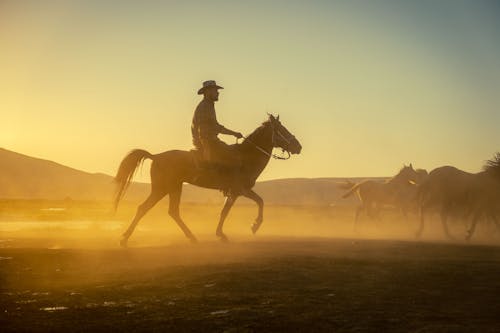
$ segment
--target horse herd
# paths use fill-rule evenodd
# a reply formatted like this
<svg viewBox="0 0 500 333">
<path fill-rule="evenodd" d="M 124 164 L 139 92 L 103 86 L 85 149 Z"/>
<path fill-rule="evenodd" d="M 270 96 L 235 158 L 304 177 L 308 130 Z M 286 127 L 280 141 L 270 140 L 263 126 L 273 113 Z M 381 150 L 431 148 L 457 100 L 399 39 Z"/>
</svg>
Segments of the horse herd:
<svg viewBox="0 0 500 333">
<path fill-rule="evenodd" d="M 247 136 L 241 144 L 234 145 L 234 150 L 240 154 L 243 166 L 239 173 L 238 187 L 224 175 L 210 169 L 205 170 L 198 168 L 194 152 L 177 150 L 171 150 L 158 154 L 153 154 L 141 149 L 135 149 L 125 156 L 120 165 L 116 176 L 117 190 L 115 196 L 115 210 L 127 189 L 138 166 L 146 159 L 151 159 L 151 192 L 148 197 L 138 208 L 134 217 L 121 240 L 121 245 L 125 247 L 140 220 L 159 200 L 168 195 L 170 200 L 169 213 L 188 239 L 195 242 L 196 238 L 181 217 L 179 207 L 183 184 L 190 183 L 197 186 L 223 190 L 226 194 L 226 201 L 220 215 L 215 234 L 225 242 L 227 238 L 223 231 L 224 222 L 237 198 L 243 196 L 252 200 L 258 205 L 258 214 L 250 229 L 255 234 L 263 223 L 264 200 L 253 190 L 256 180 L 267 165 L 271 158 L 286 159 L 292 154 L 300 154 L 302 147 L 298 140 L 281 122 L 278 116 L 268 115 L 268 119 Z M 348 190 L 344 197 L 357 193 L 361 203 L 356 212 L 355 224 L 362 212 L 372 217 L 379 217 L 380 208 L 385 205 L 390 205 L 400 208 L 404 215 L 411 211 L 417 211 L 420 215 L 420 226 L 417 232 L 417 237 L 423 233 L 426 215 L 430 212 L 438 210 L 446 235 L 451 238 L 447 225 L 447 220 L 450 215 L 458 215 L 471 220 L 466 239 L 470 239 L 479 220 L 492 220 L 498 225 L 500 194 L 500 152 L 484 165 L 483 171 L 475 174 L 465 172 L 450 166 L 440 167 L 428 173 L 424 170 L 415 170 L 412 165 L 406 166 L 394 177 L 384 183 L 368 180 L 357 184 L 347 183 L 342 186 Z M 288 153 L 288 157 L 280 157 L 272 153 L 274 148 L 279 148 Z"/>
<path fill-rule="evenodd" d="M 432 212 L 439 213 L 444 232 L 448 238 L 453 239 L 448 227 L 448 220 L 452 217 L 461 218 L 468 222 L 465 239 L 470 240 L 474 233 L 477 223 L 481 220 L 494 223 L 500 229 L 500 222 L 498 218 L 500 211 L 500 153 L 496 153 L 494 157 L 486 162 L 481 173 L 469 173 L 451 166 L 438 167 L 429 173 L 423 169 L 414 169 L 412 165 L 404 166 L 397 175 L 383 183 L 372 180 L 368 180 L 355 184 L 348 182 L 338 185 L 348 191 L 343 195 L 343 199 L 357 193 L 360 203 L 356 210 L 354 222 L 355 229 L 361 213 L 365 213 L 369 218 L 380 219 L 380 211 L 385 206 L 391 206 L 400 210 L 406 219 L 408 212 L 414 212 L 419 215 L 420 224 L 416 232 L 416 237 L 420 237 L 423 232 L 426 220 Z"/>
</svg>

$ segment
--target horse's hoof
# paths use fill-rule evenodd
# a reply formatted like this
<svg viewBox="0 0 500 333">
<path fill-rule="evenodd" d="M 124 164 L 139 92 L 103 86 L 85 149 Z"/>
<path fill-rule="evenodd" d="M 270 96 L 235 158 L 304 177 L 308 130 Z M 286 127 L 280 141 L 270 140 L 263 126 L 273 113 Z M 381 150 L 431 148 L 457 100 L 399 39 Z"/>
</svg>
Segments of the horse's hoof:
<svg viewBox="0 0 500 333">
<path fill-rule="evenodd" d="M 123 248 L 127 248 L 128 246 L 128 239 L 124 238 L 123 237 L 120 241 L 120 246 Z"/>
<path fill-rule="evenodd" d="M 253 234 L 257 234 L 256 233 L 259 229 L 262 224 L 263 220 L 263 218 L 262 216 L 258 216 L 255 220 L 256 221 L 252 224 L 251 229 Z"/>
<path fill-rule="evenodd" d="M 218 235 L 218 236 L 220 240 L 220 241 L 225 243 L 229 242 L 229 241 L 228 237 L 224 234 L 222 234 Z"/>
<path fill-rule="evenodd" d="M 188 236 L 188 238 L 192 244 L 197 244 L 198 242 L 197 238 L 193 235 L 189 235 L 191 236 Z"/>
</svg>

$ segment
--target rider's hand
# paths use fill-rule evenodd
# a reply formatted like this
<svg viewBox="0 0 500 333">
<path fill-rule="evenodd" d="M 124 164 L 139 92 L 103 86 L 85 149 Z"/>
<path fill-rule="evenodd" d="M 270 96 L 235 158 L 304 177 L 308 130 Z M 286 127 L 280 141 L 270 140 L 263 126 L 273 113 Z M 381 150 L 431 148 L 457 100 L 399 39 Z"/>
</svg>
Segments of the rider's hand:
<svg viewBox="0 0 500 333">
<path fill-rule="evenodd" d="M 243 135 L 239 132 L 235 132 L 234 135 L 237 139 L 239 139 L 243 138 Z"/>
</svg>

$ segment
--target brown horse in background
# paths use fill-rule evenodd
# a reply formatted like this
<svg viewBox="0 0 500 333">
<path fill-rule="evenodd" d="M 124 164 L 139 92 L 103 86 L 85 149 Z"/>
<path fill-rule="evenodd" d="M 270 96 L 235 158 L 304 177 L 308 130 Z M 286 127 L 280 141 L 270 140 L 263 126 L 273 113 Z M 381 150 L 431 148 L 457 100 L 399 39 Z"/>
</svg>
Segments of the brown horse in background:
<svg viewBox="0 0 500 333">
<path fill-rule="evenodd" d="M 302 148 L 299 142 L 281 123 L 278 118 L 269 114 L 269 118 L 240 144 L 234 145 L 235 150 L 242 156 L 243 167 L 238 174 L 239 181 L 236 189 L 231 172 L 222 172 L 216 169 L 200 169 L 197 156 L 200 152 L 190 151 L 172 150 L 154 155 L 144 150 L 137 149 L 132 151 L 122 160 L 115 179 L 118 185 L 118 189 L 115 197 L 115 210 L 130 183 L 137 168 L 146 159 L 152 159 L 150 172 L 151 176 L 151 192 L 149 196 L 138 208 L 135 216 L 122 238 L 121 245 L 125 247 L 136 226 L 142 217 L 160 200 L 168 194 L 170 199 L 169 206 L 169 214 L 176 222 L 188 238 L 195 243 L 196 238 L 185 224 L 180 216 L 179 209 L 182 187 L 184 182 L 202 187 L 223 190 L 228 194 L 223 208 L 221 212 L 216 234 L 222 240 L 228 240 L 222 230 L 224 221 L 237 198 L 242 195 L 256 202 L 258 206 L 258 215 L 255 222 L 252 226 L 252 232 L 256 233 L 263 221 L 263 199 L 256 193 L 252 189 L 258 177 L 265 168 L 271 157 L 276 157 L 272 153 L 273 148 L 281 148 L 285 151 L 292 154 L 299 154 Z"/>
<path fill-rule="evenodd" d="M 356 193 L 361 203 L 356 210 L 353 228 L 355 229 L 360 215 L 363 211 L 368 216 L 372 218 L 379 218 L 379 209 L 385 205 L 391 205 L 400 208 L 406 216 L 406 211 L 410 206 L 410 202 L 412 202 L 416 194 L 416 188 L 415 184 L 423 177 L 423 173 L 415 171 L 411 163 L 409 166 L 404 166 L 397 175 L 383 183 L 372 180 L 366 180 L 357 184 L 350 184 L 349 190 L 341 197 L 346 198 L 355 193 Z M 345 184 L 340 187 L 347 187 Z"/>
<path fill-rule="evenodd" d="M 418 199 L 420 210 L 420 225 L 416 233 L 416 237 L 420 237 L 424 228 L 426 214 L 431 210 L 438 210 L 439 212 L 444 231 L 448 238 L 453 239 L 448 228 L 447 221 L 450 215 L 457 212 L 466 218 L 472 217 L 471 225 L 467 231 L 466 240 L 470 239 L 474 233 L 477 222 L 481 219 L 491 219 L 500 227 L 497 217 L 500 209 L 500 153 L 497 153 L 493 159 L 487 161 L 482 172 L 473 174 L 463 171 L 451 166 L 445 166 L 437 168 L 431 171 L 429 175 L 419 188 L 418 193 Z"/>
</svg>

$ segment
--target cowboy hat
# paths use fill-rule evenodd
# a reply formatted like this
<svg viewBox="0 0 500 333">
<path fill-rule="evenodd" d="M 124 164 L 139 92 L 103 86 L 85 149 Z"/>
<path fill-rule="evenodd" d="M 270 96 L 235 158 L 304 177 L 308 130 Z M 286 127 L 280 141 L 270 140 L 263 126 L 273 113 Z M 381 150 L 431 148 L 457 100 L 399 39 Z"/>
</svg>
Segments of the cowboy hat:
<svg viewBox="0 0 500 333">
<path fill-rule="evenodd" d="M 225 89 L 222 87 L 217 85 L 215 80 L 209 80 L 203 82 L 203 87 L 198 90 L 197 94 L 199 95 L 203 94 L 205 90 L 209 88 L 214 87 L 217 89 Z"/>
</svg>

